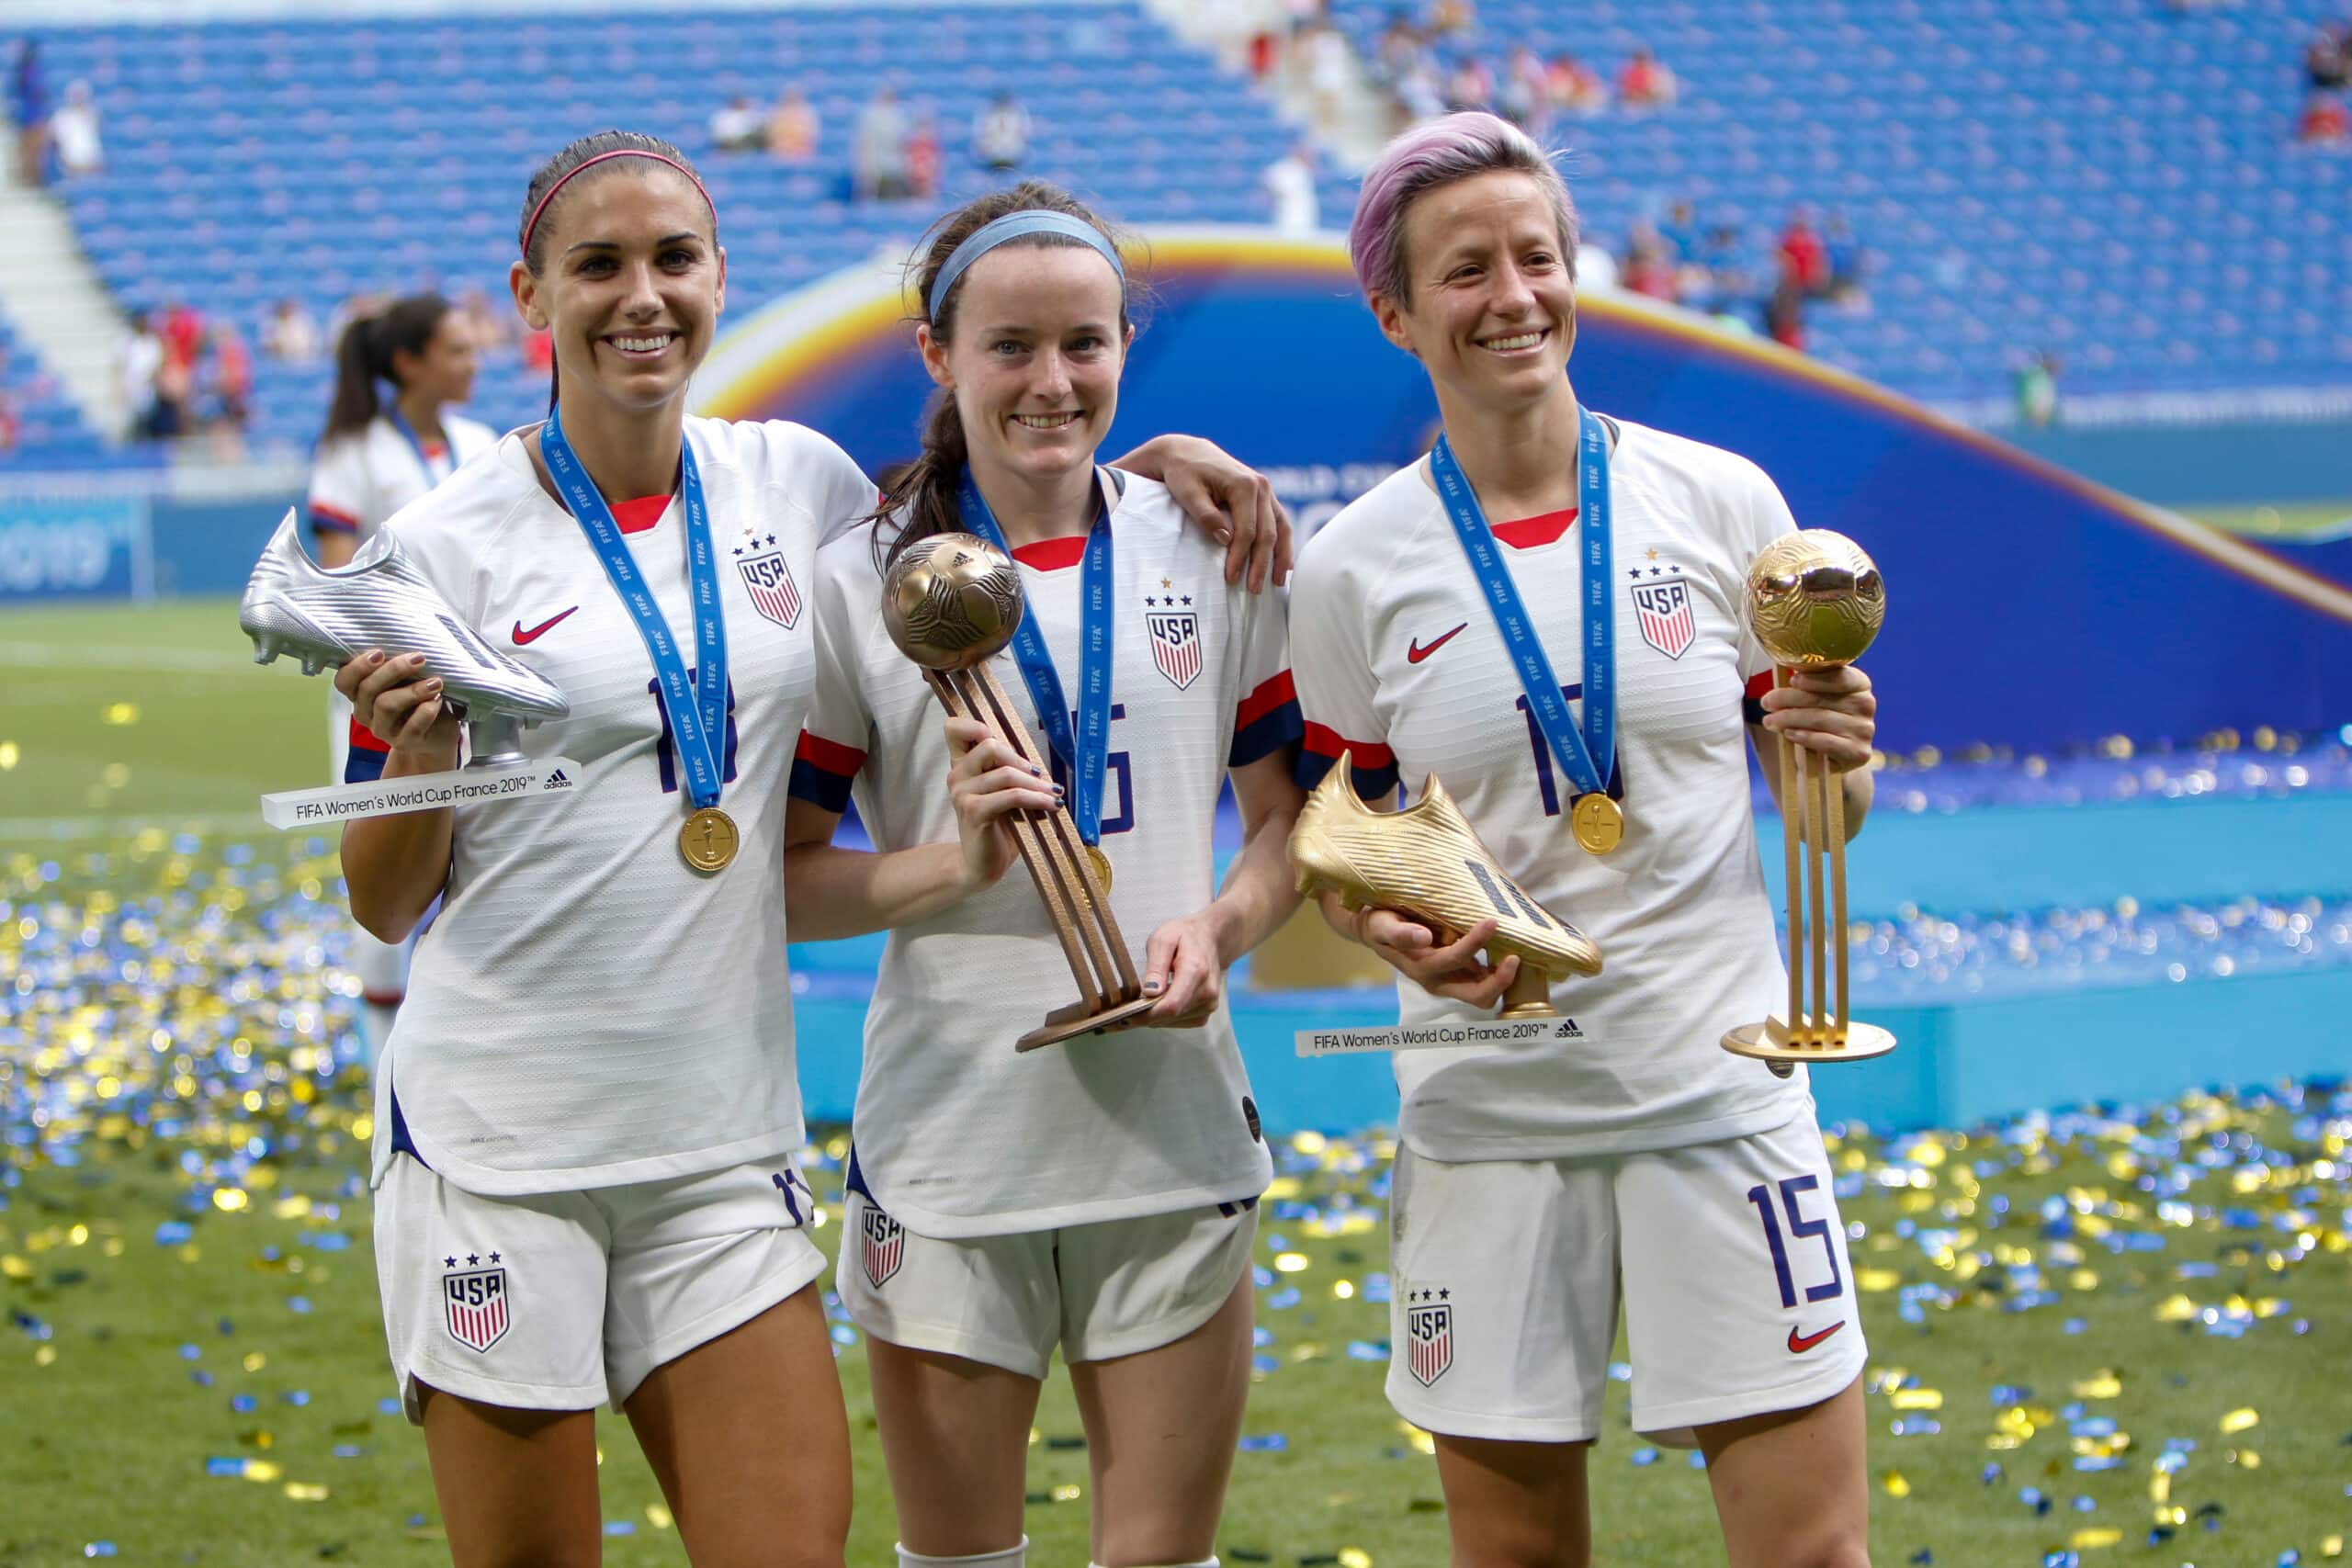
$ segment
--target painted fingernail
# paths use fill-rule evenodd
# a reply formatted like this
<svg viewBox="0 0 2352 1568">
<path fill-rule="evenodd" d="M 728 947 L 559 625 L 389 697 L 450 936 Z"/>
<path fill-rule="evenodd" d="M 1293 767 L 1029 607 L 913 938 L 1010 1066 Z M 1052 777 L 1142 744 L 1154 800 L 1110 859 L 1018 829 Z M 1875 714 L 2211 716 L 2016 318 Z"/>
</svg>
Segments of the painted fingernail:
<svg viewBox="0 0 2352 1568">
<path fill-rule="evenodd" d="M 1147 994 L 1158 994 L 1162 988 L 1162 983 L 1157 979 L 1149 979 L 1145 982 L 1144 988 Z"/>
<path fill-rule="evenodd" d="M 1029 770 L 1034 776 L 1043 776 L 1043 772 L 1042 768 L 1033 765 Z"/>
</svg>

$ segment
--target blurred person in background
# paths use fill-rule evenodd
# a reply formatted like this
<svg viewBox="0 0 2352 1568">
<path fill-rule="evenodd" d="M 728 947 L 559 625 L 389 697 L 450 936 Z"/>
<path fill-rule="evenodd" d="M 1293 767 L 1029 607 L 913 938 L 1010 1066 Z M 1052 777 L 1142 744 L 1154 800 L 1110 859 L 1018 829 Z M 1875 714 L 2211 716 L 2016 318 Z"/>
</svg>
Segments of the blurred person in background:
<svg viewBox="0 0 2352 1568">
<path fill-rule="evenodd" d="M 747 96 L 738 94 L 712 114 L 707 125 L 713 146 L 719 151 L 739 152 L 758 151 L 763 143 L 764 129 L 760 116 Z"/>
<path fill-rule="evenodd" d="M 2058 376 L 2062 366 L 2058 358 L 2047 350 L 2036 350 L 2020 363 L 2013 378 L 2018 418 L 2030 428 L 2048 428 L 2056 423 L 2058 416 Z"/>
<path fill-rule="evenodd" d="M 1823 236 L 1828 272 L 1827 295 L 1834 299 L 1860 302 L 1863 298 L 1862 281 L 1866 265 L 1865 252 L 1845 214 L 1836 213 L 1829 218 Z"/>
<path fill-rule="evenodd" d="M 263 350 L 272 360 L 297 365 L 311 363 L 319 354 L 320 339 L 316 322 L 300 302 L 290 297 L 279 299 L 263 333 Z"/>
<path fill-rule="evenodd" d="M 2306 144 L 2340 145 L 2352 141 L 2352 110 L 2348 112 L 2343 93 L 2329 91 L 2315 91 L 2310 95 L 2298 126 L 2298 139 Z"/>
<path fill-rule="evenodd" d="M 329 568 L 344 566 L 392 513 L 434 489 L 466 461 L 496 443 L 492 431 L 453 412 L 471 396 L 477 352 L 466 315 L 437 296 L 420 295 L 396 300 L 377 315 L 354 317 L 338 344 L 333 400 L 314 459 L 307 508 L 317 559 Z M 413 941 L 388 945 L 355 926 L 348 957 L 362 987 L 364 1035 L 371 1061 L 384 1042 L 405 995 Z M 330 694 L 331 780 L 343 782 L 354 739 L 372 749 L 374 740 L 359 736 L 350 701 L 337 692 Z"/>
<path fill-rule="evenodd" d="M 1676 300 L 1678 283 L 1672 252 L 1652 220 L 1639 217 L 1629 229 L 1626 253 L 1619 273 L 1623 288 L 1668 302 Z"/>
<path fill-rule="evenodd" d="M 476 286 L 468 289 L 458 304 L 458 310 L 464 321 L 468 336 L 477 356 L 505 351 L 513 346 L 515 328 L 520 324 L 511 310 L 502 310 L 495 308 L 487 291 Z"/>
<path fill-rule="evenodd" d="M 1589 117 L 1607 108 L 1609 89 L 1600 74 L 1573 53 L 1564 50 L 1555 55 L 1546 68 L 1547 82 L 1555 106 L 1563 111 L 1579 117 Z"/>
<path fill-rule="evenodd" d="M 898 200 L 909 194 L 905 165 L 906 118 L 895 88 L 887 83 L 878 88 L 860 115 L 854 133 L 852 164 L 854 197 L 860 200 Z"/>
<path fill-rule="evenodd" d="M 994 174 L 1007 174 L 1016 169 L 1027 157 L 1032 128 L 1029 116 L 1011 90 L 999 90 L 976 118 L 972 138 L 973 152 L 979 164 Z"/>
<path fill-rule="evenodd" d="M 943 151 L 935 117 L 927 110 L 918 113 L 905 145 L 905 170 L 910 194 L 917 199 L 929 200 L 937 194 L 942 172 Z"/>
<path fill-rule="evenodd" d="M 1449 112 L 1487 109 L 1493 99 L 1494 82 L 1491 71 L 1476 56 L 1464 56 L 1447 77 L 1444 92 L 1445 107 Z"/>
<path fill-rule="evenodd" d="M 153 437 L 156 433 L 157 378 L 165 358 L 165 348 L 149 312 L 133 312 L 129 332 L 119 351 L 117 367 L 117 387 L 127 431 L 133 437 Z"/>
<path fill-rule="evenodd" d="M 88 83 L 77 80 L 69 86 L 65 101 L 51 117 L 49 137 L 62 178 L 82 177 L 102 172 L 105 163 L 99 111 Z"/>
<path fill-rule="evenodd" d="M 1679 85 L 1673 73 L 1646 48 L 1637 48 L 1621 73 L 1618 85 L 1618 97 L 1627 107 L 1633 108 L 1662 107 L 1672 104 L 1678 96 Z"/>
<path fill-rule="evenodd" d="M 1261 179 L 1271 201 L 1271 221 L 1275 230 L 1286 234 L 1301 235 L 1314 232 L 1319 227 L 1315 167 L 1315 151 L 1310 140 L 1303 138 L 1266 168 Z"/>
<path fill-rule="evenodd" d="M 10 110 L 18 130 L 17 147 L 19 178 L 29 186 L 39 187 L 46 179 L 48 123 L 51 114 L 46 73 L 40 61 L 39 40 L 27 37 L 18 46 L 10 74 Z"/>
<path fill-rule="evenodd" d="M 1498 106 L 1502 116 L 1541 141 L 1547 132 L 1552 116 L 1548 82 L 1542 62 L 1532 50 L 1521 43 L 1511 48 L 1498 91 Z"/>
<path fill-rule="evenodd" d="M 2314 89 L 2339 89 L 2352 85 L 2352 22 L 2335 24 L 2323 23 L 2316 28 L 2304 49 L 2303 62 L 2308 83 Z"/>
<path fill-rule="evenodd" d="M 819 115 L 797 85 L 786 89 L 769 115 L 765 129 L 766 148 L 769 154 L 783 163 L 794 165 L 805 164 L 814 156 L 819 141 L 820 125 Z"/>
<path fill-rule="evenodd" d="M 253 355 L 243 337 L 233 325 L 225 321 L 213 326 L 207 333 L 201 395 L 207 426 L 216 439 L 216 457 L 222 461 L 236 461 L 243 454 L 243 434 L 249 424 L 254 380 Z"/>
<path fill-rule="evenodd" d="M 1828 291 L 1832 273 L 1826 245 L 1812 223 L 1810 214 L 1801 208 L 1792 212 L 1777 248 L 1785 268 L 1793 277 L 1796 287 L 1807 298 L 1820 297 Z"/>
</svg>

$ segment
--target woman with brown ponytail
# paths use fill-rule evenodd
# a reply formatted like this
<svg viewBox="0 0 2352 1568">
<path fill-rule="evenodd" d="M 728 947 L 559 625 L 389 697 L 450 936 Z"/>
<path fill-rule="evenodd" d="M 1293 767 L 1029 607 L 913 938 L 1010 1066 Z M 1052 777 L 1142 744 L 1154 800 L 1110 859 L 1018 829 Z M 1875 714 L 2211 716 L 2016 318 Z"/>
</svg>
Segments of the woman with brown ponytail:
<svg viewBox="0 0 2352 1568">
<path fill-rule="evenodd" d="M 458 467 L 492 446 L 496 437 L 486 426 L 451 412 L 469 398 L 476 371 L 476 348 L 465 316 L 435 296 L 419 294 L 352 320 L 338 342 L 334 397 L 315 457 L 307 505 L 317 558 L 327 567 L 342 567 L 389 516 L 440 483 Z M 412 943 L 388 944 L 356 928 L 346 957 L 362 987 L 362 1036 L 371 1060 L 385 1041 L 405 994 Z M 345 780 L 355 739 L 352 705 L 340 693 L 329 694 L 331 778 Z M 363 751 L 381 750 L 363 730 L 356 740 Z"/>
<path fill-rule="evenodd" d="M 1289 773 L 1298 729 L 1281 600 L 1224 582 L 1216 549 L 1159 484 L 1097 465 L 1133 331 L 1125 264 L 1108 230 L 1066 192 L 1031 181 L 972 203 L 942 222 L 920 253 L 921 353 L 941 391 L 926 421 L 923 452 L 892 487 L 871 532 L 833 541 L 818 557 L 816 686 L 793 773 L 784 863 L 791 927 L 801 942 L 889 929 L 867 1020 L 837 1289 L 867 1341 L 876 1409 L 897 1504 L 900 1568 L 1021 1568 L 1028 1432 L 1054 1351 L 1068 1364 L 1090 1441 L 1092 1561 L 1117 1568 L 1208 1568 L 1250 1380 L 1255 1205 L 1272 1169 L 1223 995 L 1226 969 L 1275 928 L 1298 900 L 1282 852 L 1302 797 Z M 876 615 L 886 558 L 949 529 L 978 533 L 1008 549 L 1023 572 L 1026 614 L 999 678 L 1055 761 L 1050 779 L 970 720 L 943 720 L 918 670 L 890 644 Z M 1071 988 L 1063 952 L 1035 892 L 1012 866 L 1007 814 L 1066 795 L 1079 834 L 1112 870 L 1110 895 L 1122 930 L 1143 936 L 1142 988 L 1157 1004 L 1128 1029 L 1015 1055 L 1015 1040 Z M 1230 777 L 1246 838 L 1220 889 L 1212 846 L 1219 791 Z M 854 790 L 875 853 L 830 842 Z"/>
</svg>

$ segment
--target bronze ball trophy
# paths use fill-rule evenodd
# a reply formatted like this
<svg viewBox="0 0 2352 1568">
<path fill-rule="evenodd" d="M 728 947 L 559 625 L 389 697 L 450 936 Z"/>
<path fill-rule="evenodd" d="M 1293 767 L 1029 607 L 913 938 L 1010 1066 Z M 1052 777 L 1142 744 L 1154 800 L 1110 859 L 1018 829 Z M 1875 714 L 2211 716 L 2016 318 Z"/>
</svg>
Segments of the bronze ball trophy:
<svg viewBox="0 0 2352 1568">
<path fill-rule="evenodd" d="M 1721 1041 L 1727 1052 L 1765 1061 L 1782 1077 L 1797 1065 L 1856 1061 L 1883 1055 L 1897 1043 L 1887 1029 L 1849 1019 L 1844 792 L 1839 775 L 1821 758 L 1776 736 L 1775 760 L 1782 810 L 1788 922 L 1788 1000 L 1785 1017 L 1737 1027 Z M 1789 685 L 1791 668 L 1823 669 L 1851 663 L 1867 649 L 1882 626 L 1885 604 L 1884 584 L 1873 562 L 1850 538 L 1828 530 L 1807 530 L 1778 539 L 1757 557 L 1747 574 L 1747 611 L 1752 630 L 1776 664 L 1776 686 Z M 1809 975 L 1811 1010 L 1804 1010 Z"/>
<path fill-rule="evenodd" d="M 953 532 L 925 536 L 902 551 L 886 570 L 881 609 L 886 628 L 897 647 L 919 666 L 949 716 L 977 719 L 1034 767 L 1044 767 L 1045 758 L 987 661 L 1012 639 L 1024 611 L 1019 571 L 1007 555 L 974 534 Z M 1080 991 L 1079 999 L 1048 1014 L 1044 1023 L 1020 1037 L 1016 1049 L 1025 1052 L 1127 1023 L 1157 1003 L 1146 995 L 1107 897 L 1107 863 L 1081 839 L 1066 807 L 1022 810 L 1005 818 L 1023 863 L 1047 911 Z"/>
</svg>

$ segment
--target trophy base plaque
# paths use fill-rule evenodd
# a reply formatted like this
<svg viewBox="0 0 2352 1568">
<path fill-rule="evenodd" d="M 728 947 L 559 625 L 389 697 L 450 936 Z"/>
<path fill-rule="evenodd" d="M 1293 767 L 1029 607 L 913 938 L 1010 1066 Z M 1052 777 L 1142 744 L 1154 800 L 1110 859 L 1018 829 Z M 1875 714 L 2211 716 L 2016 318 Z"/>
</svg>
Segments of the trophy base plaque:
<svg viewBox="0 0 2352 1568">
<path fill-rule="evenodd" d="M 1139 998 L 1095 1010 L 1083 1001 L 1074 1002 L 1049 1013 L 1045 1022 L 1019 1038 L 1015 1051 L 1025 1053 L 1079 1037 L 1130 1026 L 1158 1003 L 1159 997 Z"/>
<path fill-rule="evenodd" d="M 1722 1037 L 1721 1047 L 1732 1054 L 1768 1063 L 1778 1077 L 1789 1077 L 1796 1065 L 1833 1064 L 1864 1060 L 1892 1052 L 1897 1043 L 1894 1036 L 1883 1027 L 1859 1021 L 1826 1029 L 1804 1029 L 1792 1032 L 1777 1018 L 1761 1023 L 1739 1026 Z"/>
</svg>

